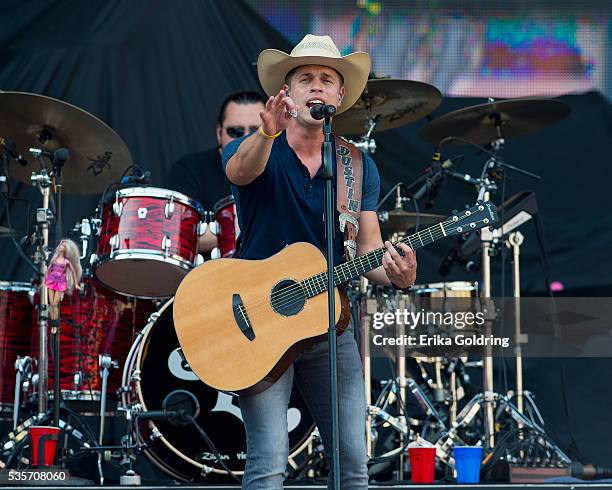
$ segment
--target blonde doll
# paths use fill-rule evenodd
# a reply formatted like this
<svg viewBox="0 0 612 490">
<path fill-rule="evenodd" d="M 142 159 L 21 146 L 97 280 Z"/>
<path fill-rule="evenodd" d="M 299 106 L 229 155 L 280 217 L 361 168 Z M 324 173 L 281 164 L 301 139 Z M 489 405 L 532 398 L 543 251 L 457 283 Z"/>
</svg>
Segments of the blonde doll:
<svg viewBox="0 0 612 490">
<path fill-rule="evenodd" d="M 55 250 L 46 273 L 44 283 L 48 291 L 48 300 L 50 308 L 50 318 L 52 323 L 57 323 L 59 319 L 59 305 L 66 291 L 70 294 L 74 288 L 80 289 L 79 283 L 81 279 L 82 271 L 79 257 L 80 253 L 77 244 L 71 240 L 62 239 Z"/>
</svg>

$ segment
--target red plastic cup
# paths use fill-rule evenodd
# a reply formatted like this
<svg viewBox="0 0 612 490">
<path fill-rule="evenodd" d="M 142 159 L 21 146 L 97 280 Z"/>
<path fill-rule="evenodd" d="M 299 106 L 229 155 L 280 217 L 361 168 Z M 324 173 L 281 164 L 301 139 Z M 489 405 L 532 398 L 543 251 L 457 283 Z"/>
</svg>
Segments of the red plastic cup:
<svg viewBox="0 0 612 490">
<path fill-rule="evenodd" d="M 436 447 L 410 447 L 408 448 L 411 471 L 411 479 L 413 483 L 423 483 L 425 484 L 434 482 L 434 478 L 436 454 Z"/>
<path fill-rule="evenodd" d="M 59 427 L 45 426 L 30 426 L 29 431 L 31 442 L 32 454 L 31 463 L 33 467 L 48 467 L 53 465 L 55 458 L 55 454 L 58 442 L 60 431 Z M 39 463 L 42 459 L 42 464 Z"/>
</svg>

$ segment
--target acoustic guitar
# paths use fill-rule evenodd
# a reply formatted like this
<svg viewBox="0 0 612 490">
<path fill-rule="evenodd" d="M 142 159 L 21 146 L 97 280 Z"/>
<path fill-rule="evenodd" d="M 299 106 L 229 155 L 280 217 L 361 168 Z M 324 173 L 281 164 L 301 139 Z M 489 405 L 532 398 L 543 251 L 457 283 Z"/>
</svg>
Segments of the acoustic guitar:
<svg viewBox="0 0 612 490">
<path fill-rule="evenodd" d="M 265 260 L 221 259 L 206 262 L 188 273 L 179 286 L 175 297 L 173 313 L 176 332 L 185 358 L 193 372 L 206 384 L 219 390 L 245 394 L 253 394 L 264 390 L 277 379 L 309 343 L 324 339 L 328 329 L 327 296 L 327 283 L 326 260 L 319 249 L 309 243 L 295 243 Z M 445 237 L 466 233 L 491 225 L 497 221 L 496 207 L 491 202 L 479 202 L 475 206 L 401 240 L 416 250 Z M 341 329 L 348 321 L 348 301 L 343 301 L 337 287 L 379 266 L 387 248 L 383 247 L 336 266 L 334 272 L 336 319 Z"/>
</svg>

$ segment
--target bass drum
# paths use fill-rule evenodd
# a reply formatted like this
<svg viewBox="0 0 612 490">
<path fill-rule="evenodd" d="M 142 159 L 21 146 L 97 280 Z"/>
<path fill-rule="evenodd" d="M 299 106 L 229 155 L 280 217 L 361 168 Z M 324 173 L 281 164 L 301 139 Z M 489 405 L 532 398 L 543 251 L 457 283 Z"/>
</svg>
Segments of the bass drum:
<svg viewBox="0 0 612 490">
<path fill-rule="evenodd" d="M 152 315 L 150 321 L 137 338 L 130 351 L 123 375 L 124 386 L 130 385 L 132 389 L 124 394 L 123 405 L 139 403 L 143 411 L 161 409 L 163 399 L 171 392 L 178 389 L 190 391 L 200 402 L 200 411 L 197 421 L 215 445 L 225 465 L 238 475 L 243 473 L 246 457 L 246 435 L 236 397 L 210 388 L 200 381 L 183 358 L 173 324 L 173 298 Z M 146 443 L 145 455 L 159 468 L 174 478 L 183 481 L 197 481 L 210 472 L 230 477 L 193 426 L 176 427 L 163 420 L 141 422 L 139 429 L 141 442 Z M 314 423 L 298 390 L 293 390 L 287 415 L 289 432 L 290 458 L 296 455 L 307 446 Z"/>
</svg>

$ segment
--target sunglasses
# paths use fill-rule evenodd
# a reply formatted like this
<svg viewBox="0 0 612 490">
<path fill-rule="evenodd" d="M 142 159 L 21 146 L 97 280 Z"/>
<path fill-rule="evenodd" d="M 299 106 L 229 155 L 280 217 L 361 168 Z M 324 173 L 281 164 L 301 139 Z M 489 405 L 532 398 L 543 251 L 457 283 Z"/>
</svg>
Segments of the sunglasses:
<svg viewBox="0 0 612 490">
<path fill-rule="evenodd" d="M 224 128 L 228 136 L 232 138 L 239 138 L 245 135 L 245 134 L 249 134 L 258 130 L 258 126 L 243 127 L 241 126 L 229 126 Z"/>
</svg>

